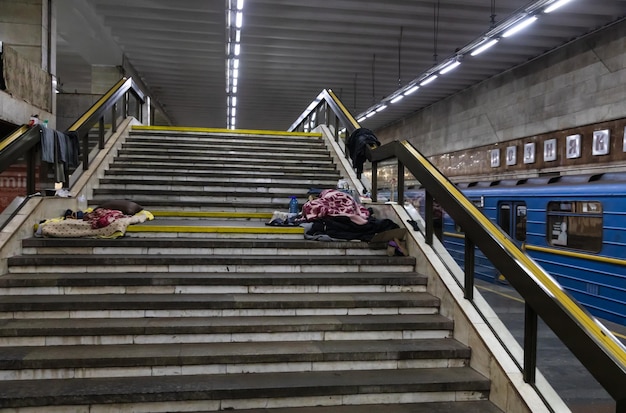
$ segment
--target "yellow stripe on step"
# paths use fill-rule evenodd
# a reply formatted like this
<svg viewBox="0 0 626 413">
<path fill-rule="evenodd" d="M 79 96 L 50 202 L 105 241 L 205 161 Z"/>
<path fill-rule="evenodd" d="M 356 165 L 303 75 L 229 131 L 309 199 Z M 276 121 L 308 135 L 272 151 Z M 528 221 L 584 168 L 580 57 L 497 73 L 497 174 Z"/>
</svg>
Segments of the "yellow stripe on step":
<svg viewBox="0 0 626 413">
<path fill-rule="evenodd" d="M 246 218 L 267 219 L 271 219 L 274 213 L 260 212 L 235 212 L 213 211 L 151 211 L 155 217 L 182 217 L 205 218 Z"/>
<path fill-rule="evenodd" d="M 204 233 L 234 233 L 277 234 L 304 234 L 304 228 L 300 227 L 280 227 L 276 226 L 254 227 L 220 226 L 178 226 L 156 225 L 132 225 L 127 228 L 127 232 L 149 232 Z"/>
</svg>

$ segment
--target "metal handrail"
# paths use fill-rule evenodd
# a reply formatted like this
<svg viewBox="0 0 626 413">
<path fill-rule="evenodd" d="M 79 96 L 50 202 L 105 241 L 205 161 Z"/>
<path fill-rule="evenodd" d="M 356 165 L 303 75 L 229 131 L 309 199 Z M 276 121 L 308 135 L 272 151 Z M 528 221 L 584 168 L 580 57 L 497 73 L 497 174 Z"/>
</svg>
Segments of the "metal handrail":
<svg viewBox="0 0 626 413">
<path fill-rule="evenodd" d="M 140 104 L 145 104 L 146 96 L 131 78 L 124 78 L 119 81 L 80 117 L 65 133 L 74 134 L 82 141 L 82 166 L 83 172 L 89 168 L 89 148 L 88 135 L 94 124 L 99 123 L 99 149 L 104 149 L 104 117 L 110 110 L 112 113 L 112 133 L 117 129 L 116 121 L 118 110 L 118 102 L 123 101 L 122 115 L 126 116 L 128 112 L 128 93 L 132 94 Z M 22 157 L 26 157 L 27 165 L 26 180 L 27 184 L 26 197 L 13 213 L 18 212 L 25 204 L 36 189 L 35 153 L 41 141 L 42 126 L 38 125 L 34 127 L 23 126 L 0 142 L 0 173 L 7 169 Z M 55 150 L 55 161 L 58 155 Z M 2 226 L 6 225 L 6 222 L 0 224 Z"/>
<path fill-rule="evenodd" d="M 407 141 L 395 141 L 377 148 L 367 148 L 367 155 L 372 164 L 372 198 L 376 201 L 376 170 L 378 162 L 396 158 L 398 162 L 398 203 L 404 203 L 403 185 L 400 185 L 400 175 L 404 176 L 405 166 L 416 178 L 426 190 L 426 241 L 432 245 L 433 224 L 432 209 L 433 198 L 463 229 L 467 240 L 466 249 L 467 259 L 465 265 L 465 297 L 471 300 L 473 285 L 473 245 L 479 247 L 501 273 L 506 274 L 507 280 L 520 294 L 526 302 L 523 373 L 526 382 L 533 383 L 536 365 L 537 315 L 543 320 L 605 389 L 616 400 L 616 412 L 626 412 L 626 348 L 607 328 L 597 321 L 511 240 L 509 236 L 482 214 L 472 202 L 466 198 L 460 190 L 440 172 L 417 150 Z"/>
<path fill-rule="evenodd" d="M 335 138 L 339 137 L 340 129 L 345 129 L 348 135 L 359 128 L 359 124 L 345 107 L 331 89 L 324 89 L 319 94 L 288 129 L 288 131 L 311 131 L 315 126 L 323 124 L 331 126 L 331 114 L 334 116 Z"/>
</svg>

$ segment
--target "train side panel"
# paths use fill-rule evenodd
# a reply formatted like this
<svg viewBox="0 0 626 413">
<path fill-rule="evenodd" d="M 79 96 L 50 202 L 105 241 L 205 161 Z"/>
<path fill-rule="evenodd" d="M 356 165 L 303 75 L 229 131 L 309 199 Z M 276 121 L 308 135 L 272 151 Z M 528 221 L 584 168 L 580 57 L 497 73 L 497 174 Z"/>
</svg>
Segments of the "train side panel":
<svg viewBox="0 0 626 413">
<path fill-rule="evenodd" d="M 530 256 L 559 282 L 566 290 L 595 316 L 626 325 L 626 184 L 597 184 L 567 185 L 467 189 L 465 193 L 493 223 L 499 224 L 502 205 L 509 203 L 525 206 L 525 240 L 517 240 L 519 233 L 510 234 L 512 239 L 525 249 Z M 463 267 L 464 243 L 463 234 L 458 231 L 450 217 L 446 215 L 444 219 L 444 244 L 459 264 Z M 502 281 L 500 275 L 482 253 L 476 250 L 476 276 L 487 281 Z M 559 229 L 569 234 L 569 243 L 560 239 Z M 567 229 L 563 222 L 568 223 L 571 228 Z M 516 231 L 511 227 L 508 232 Z"/>
</svg>

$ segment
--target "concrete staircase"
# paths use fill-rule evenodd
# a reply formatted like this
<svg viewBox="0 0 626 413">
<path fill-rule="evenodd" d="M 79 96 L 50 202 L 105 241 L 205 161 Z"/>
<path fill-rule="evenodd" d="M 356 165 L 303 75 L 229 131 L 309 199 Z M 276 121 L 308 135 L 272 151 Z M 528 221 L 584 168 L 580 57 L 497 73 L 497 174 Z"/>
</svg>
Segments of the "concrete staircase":
<svg viewBox="0 0 626 413">
<path fill-rule="evenodd" d="M 313 134 L 237 134 L 141 130 L 131 134 L 93 193 L 91 204 L 110 199 L 130 198 L 155 214 L 156 220 L 135 227 L 122 239 L 24 239 L 22 254 L 8 259 L 9 272 L 0 278 L 0 409 L 11 412 L 203 412 L 226 410 L 275 413 L 450 412 L 502 412 L 488 401 L 491 382 L 469 367 L 470 349 L 452 338 L 454 322 L 438 313 L 439 299 L 426 292 L 427 278 L 415 272 L 416 258 L 388 256 L 385 249 L 359 242 L 320 242 L 304 240 L 301 228 L 271 227 L 264 225 L 275 210 L 285 211 L 291 194 L 304 203 L 309 188 L 333 187 L 340 175 L 320 137 Z"/>
</svg>

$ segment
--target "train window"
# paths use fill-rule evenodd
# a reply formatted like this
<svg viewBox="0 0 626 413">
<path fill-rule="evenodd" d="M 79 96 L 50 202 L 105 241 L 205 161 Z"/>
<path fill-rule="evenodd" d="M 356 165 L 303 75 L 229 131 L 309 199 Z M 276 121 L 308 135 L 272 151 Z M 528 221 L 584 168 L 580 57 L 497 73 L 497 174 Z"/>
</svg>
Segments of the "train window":
<svg viewBox="0 0 626 413">
<path fill-rule="evenodd" d="M 526 241 L 526 234 L 527 212 L 527 208 L 525 204 L 515 204 L 515 239 L 521 241 Z"/>
<path fill-rule="evenodd" d="M 601 202 L 591 201 L 554 201 L 548 203 L 547 214 L 547 235 L 548 243 L 551 245 L 580 250 L 595 252 L 600 252 L 602 245 L 602 231 L 603 227 L 602 206 Z"/>
</svg>

